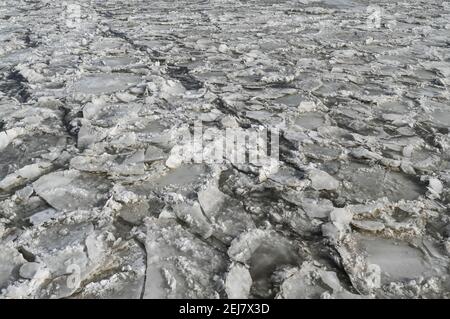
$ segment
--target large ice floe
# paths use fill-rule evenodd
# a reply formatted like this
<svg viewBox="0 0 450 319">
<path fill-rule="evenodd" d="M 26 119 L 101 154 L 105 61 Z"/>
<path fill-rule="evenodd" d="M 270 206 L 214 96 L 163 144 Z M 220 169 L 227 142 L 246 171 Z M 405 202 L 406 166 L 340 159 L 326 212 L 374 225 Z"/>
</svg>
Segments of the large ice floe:
<svg viewBox="0 0 450 319">
<path fill-rule="evenodd" d="M 0 4 L 0 243 L 0 298 L 450 298 L 450 223 L 450 3 L 442 1 L 334 0 L 152 0 L 80 0 L 62 1 L 2 0 Z M 234 154 L 225 153 L 223 161 L 194 161 L 199 151 L 188 143 L 200 121 L 210 154 L 224 142 L 222 132 L 233 131 L 239 140 L 245 130 L 278 130 L 279 162 L 234 162 Z M 250 144 L 244 155 L 253 151 Z"/>
</svg>

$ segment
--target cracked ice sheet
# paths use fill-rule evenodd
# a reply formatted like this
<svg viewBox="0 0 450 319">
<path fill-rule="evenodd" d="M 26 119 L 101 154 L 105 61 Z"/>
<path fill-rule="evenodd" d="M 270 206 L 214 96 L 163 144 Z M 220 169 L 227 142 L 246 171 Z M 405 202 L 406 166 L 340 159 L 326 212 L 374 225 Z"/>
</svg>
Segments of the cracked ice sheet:
<svg viewBox="0 0 450 319">
<path fill-rule="evenodd" d="M 450 253 L 449 81 L 450 57 L 448 49 L 450 6 L 445 1 L 414 1 L 399 3 L 381 0 L 221 1 L 151 1 L 118 1 L 74 0 L 82 15 L 69 17 L 64 3 L 3 0 L 0 6 L 0 163 L 0 297 L 9 298 L 450 298 L 448 268 Z M 251 165 L 177 163 L 171 155 L 180 135 L 191 134 L 186 125 L 201 120 L 216 133 L 225 128 L 277 127 L 281 132 L 279 170 L 258 175 L 258 168 Z M 367 28 L 367 17 L 377 5 L 381 10 L 380 28 Z"/>
</svg>

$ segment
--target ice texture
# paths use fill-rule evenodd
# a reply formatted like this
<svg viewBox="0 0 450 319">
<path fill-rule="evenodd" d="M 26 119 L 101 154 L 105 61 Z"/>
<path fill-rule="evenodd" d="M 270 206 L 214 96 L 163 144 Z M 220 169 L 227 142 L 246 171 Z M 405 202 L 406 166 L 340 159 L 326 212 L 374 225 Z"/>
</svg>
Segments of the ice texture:
<svg viewBox="0 0 450 319">
<path fill-rule="evenodd" d="M 450 4 L 444 1 L 330 0 L 177 0 L 101 0 L 35 1 L 4 0 L 0 1 L 0 249 L 0 298 L 450 298 L 450 165 Z M 233 162 L 230 155 L 221 163 L 184 161 L 180 153 L 182 138 L 191 137 L 194 123 L 200 121 L 209 133 L 209 147 L 222 142 L 216 137 L 227 128 L 239 133 L 244 129 L 279 129 L 279 165 Z"/>
</svg>

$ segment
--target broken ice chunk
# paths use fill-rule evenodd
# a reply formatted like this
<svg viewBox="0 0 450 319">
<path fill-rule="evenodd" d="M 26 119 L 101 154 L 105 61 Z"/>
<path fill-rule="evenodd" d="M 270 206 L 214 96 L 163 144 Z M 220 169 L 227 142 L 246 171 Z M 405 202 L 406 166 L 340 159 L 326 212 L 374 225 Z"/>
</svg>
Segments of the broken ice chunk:
<svg viewBox="0 0 450 319">
<path fill-rule="evenodd" d="M 200 234 L 203 238 L 207 238 L 211 236 L 213 232 L 213 230 L 209 222 L 203 213 L 199 203 L 195 202 L 191 205 L 185 203 L 181 203 L 176 205 L 174 209 L 177 217 L 187 223 L 193 232 Z"/>
<path fill-rule="evenodd" d="M 227 53 L 229 50 L 228 46 L 225 44 L 223 43 L 219 45 L 218 50 L 221 53 Z"/>
<path fill-rule="evenodd" d="M 4 243 L 0 243 L 0 289 L 5 288 L 14 278 L 14 271 L 17 267 L 26 262 L 22 255 L 10 244 Z"/>
<path fill-rule="evenodd" d="M 165 159 L 167 156 L 162 149 L 159 148 L 155 146 L 149 145 L 151 146 L 148 146 L 145 152 L 145 162 L 153 162 L 159 160 Z"/>
<path fill-rule="evenodd" d="M 56 98 L 52 96 L 44 96 L 38 98 L 37 105 L 39 107 L 46 108 L 55 109 L 55 110 L 63 106 L 63 103 L 59 100 Z"/>
<path fill-rule="evenodd" d="M 89 278 L 89 282 L 83 287 L 76 297 L 84 299 L 137 299 L 141 298 L 143 285 L 145 284 L 146 266 L 145 251 L 141 248 L 137 242 L 133 240 L 129 240 L 120 244 L 120 249 L 114 252 L 114 256 L 117 257 L 117 270 L 111 273 L 107 272 L 104 276 Z"/>
<path fill-rule="evenodd" d="M 33 194 L 34 190 L 31 186 L 27 186 L 17 191 L 16 194 L 17 198 L 23 201 L 27 200 L 32 194 Z"/>
<path fill-rule="evenodd" d="M 286 269 L 278 274 L 280 278 L 277 280 L 283 280 L 281 284 L 276 298 L 289 299 L 305 299 L 322 298 L 326 295 L 329 295 L 329 298 L 334 298 L 338 299 L 343 298 L 363 298 L 359 295 L 353 294 L 343 288 L 335 272 L 328 271 L 319 266 L 315 263 L 309 261 L 303 263 L 300 268 L 294 268 Z"/>
<path fill-rule="evenodd" d="M 34 70 L 27 66 L 21 64 L 16 67 L 16 70 L 19 71 L 22 76 L 30 83 L 36 83 L 43 82 L 45 79 L 45 77 L 41 74 L 38 73 Z"/>
<path fill-rule="evenodd" d="M 381 160 L 383 157 L 380 155 L 374 152 L 368 150 L 362 147 L 358 147 L 358 148 L 353 149 L 350 154 L 354 157 L 359 159 L 364 158 L 364 159 L 377 160 Z"/>
<path fill-rule="evenodd" d="M 225 290 L 229 299 L 248 299 L 249 295 L 252 284 L 252 279 L 249 270 L 245 266 L 238 264 L 233 264 L 227 274 L 226 279 L 225 286 Z"/>
<path fill-rule="evenodd" d="M 374 232 L 380 231 L 384 229 L 385 227 L 385 225 L 381 222 L 377 221 L 365 220 L 354 220 L 351 222 L 352 226 L 353 226 L 362 230 Z"/>
<path fill-rule="evenodd" d="M 314 189 L 319 190 L 334 190 L 338 188 L 340 184 L 338 180 L 337 180 L 326 172 L 314 169 L 315 170 L 310 171 L 309 174 L 309 178 L 311 181 L 311 185 Z"/>
<path fill-rule="evenodd" d="M 301 128 L 309 130 L 315 130 L 325 125 L 327 121 L 323 114 L 318 112 L 304 112 L 299 115 L 299 116 L 295 118 L 294 123 Z"/>
<path fill-rule="evenodd" d="M 91 208 L 100 204 L 106 200 L 106 194 L 109 187 L 109 183 L 103 181 L 103 179 L 92 174 L 82 173 L 76 170 L 70 170 L 66 171 L 61 171 L 45 175 L 32 184 L 35 190 L 35 192 L 53 207 L 59 210 L 66 210 L 87 208 Z"/>
<path fill-rule="evenodd" d="M 406 146 L 405 146 L 402 151 L 403 156 L 408 157 L 406 158 L 410 158 L 412 155 L 414 149 L 414 145 L 410 144 Z"/>
<path fill-rule="evenodd" d="M 112 175 L 143 175 L 145 170 L 144 159 L 144 150 L 138 150 L 132 154 L 120 155 L 112 155 L 108 154 L 96 155 L 92 154 L 73 157 L 70 163 L 71 167 L 81 171 L 94 172 L 103 172 Z"/>
<path fill-rule="evenodd" d="M 134 101 L 138 98 L 136 96 L 126 92 L 119 92 L 115 94 L 117 99 L 122 102 L 125 103 L 129 103 Z"/>
<path fill-rule="evenodd" d="M 105 251 L 103 245 L 103 243 L 99 234 L 93 232 L 88 235 L 85 241 L 86 251 L 87 249 L 87 254 L 90 260 L 90 261 L 94 263 L 99 261 L 105 255 Z"/>
<path fill-rule="evenodd" d="M 380 267 L 375 264 L 371 264 L 366 258 L 362 250 L 358 248 L 357 244 L 352 237 L 348 237 L 334 246 L 340 255 L 342 264 L 356 290 L 362 294 L 370 294 L 376 289 L 380 288 L 381 284 L 381 276 Z"/>
<path fill-rule="evenodd" d="M 186 147 L 178 145 L 175 145 L 172 149 L 168 158 L 165 163 L 167 167 L 173 169 L 177 168 L 183 164 L 189 156 L 185 155 L 186 151 Z"/>
<path fill-rule="evenodd" d="M 104 139 L 107 135 L 107 134 L 106 130 L 97 127 L 92 125 L 88 122 L 86 121 L 81 127 L 78 133 L 78 147 L 80 148 L 84 148 L 89 146 L 94 143 L 98 142 Z"/>
<path fill-rule="evenodd" d="M 383 284 L 393 281 L 405 281 L 419 278 L 420 277 L 430 276 L 439 274 L 442 269 L 433 263 L 433 259 L 428 258 L 418 249 L 410 246 L 408 243 L 399 241 L 366 236 L 358 236 L 358 240 L 368 255 L 368 262 L 379 265 L 381 272 L 381 280 Z"/>
<path fill-rule="evenodd" d="M 46 222 L 50 220 L 56 216 L 57 212 L 55 209 L 51 208 L 44 210 L 37 213 L 33 215 L 29 218 L 30 222 L 34 225 L 39 225 Z"/>
<path fill-rule="evenodd" d="M 298 107 L 298 112 L 302 113 L 305 112 L 311 112 L 315 110 L 316 109 L 316 105 L 314 102 L 310 101 L 301 101 Z"/>
<path fill-rule="evenodd" d="M 347 209 L 345 208 L 335 208 L 330 214 L 330 219 L 333 224 L 341 231 L 344 231 L 348 229 L 353 217 L 353 213 Z"/>
<path fill-rule="evenodd" d="M 308 269 L 307 265 L 303 265 L 298 271 L 290 270 L 294 273 L 284 276 L 288 277 L 282 283 L 279 289 L 280 290 L 276 298 L 283 299 L 303 299 L 320 298 L 320 295 L 327 291 L 327 290 L 320 286 L 314 279 L 317 275 L 313 269 Z"/>
<path fill-rule="evenodd" d="M 176 221 L 172 219 L 159 219 L 149 218 L 146 222 L 147 227 L 145 245 L 147 253 L 147 271 L 144 298 L 211 298 L 216 297 L 214 274 L 226 272 L 225 261 L 222 253 L 212 247 L 184 228 Z"/>
<path fill-rule="evenodd" d="M 350 223 L 353 217 L 353 213 L 345 208 L 335 208 L 330 214 L 330 223 L 325 223 L 327 224 L 322 225 L 322 232 L 324 236 L 328 238 L 331 242 L 336 243 L 340 240 L 343 239 L 346 234 L 350 229 Z"/>
<path fill-rule="evenodd" d="M 219 208 L 226 198 L 226 195 L 219 190 L 216 185 L 208 185 L 208 187 L 198 193 L 198 199 L 201 206 L 206 215 L 210 215 L 214 213 Z"/>
<path fill-rule="evenodd" d="M 111 74 L 98 74 L 85 76 L 80 79 L 74 83 L 73 87 L 73 91 L 77 93 L 86 94 L 108 94 L 127 89 L 131 86 L 140 83 L 140 77 L 135 75 L 122 73 L 113 73 Z"/>
<path fill-rule="evenodd" d="M 443 185 L 441 181 L 439 179 L 435 178 L 430 178 L 429 180 L 429 184 L 428 188 L 427 188 L 430 194 L 429 197 L 433 199 L 439 198 L 443 190 Z"/>
<path fill-rule="evenodd" d="M 404 174 L 386 169 L 378 165 L 373 166 L 369 166 L 358 163 L 351 162 L 341 166 L 339 173 L 336 175 L 341 179 L 345 179 L 348 184 L 342 191 L 343 197 L 359 202 L 363 202 L 369 200 L 376 200 L 380 198 L 386 197 L 390 200 L 394 201 L 398 201 L 402 199 L 409 200 L 413 200 L 419 197 L 423 192 L 422 188 L 415 180 Z"/>
<path fill-rule="evenodd" d="M 312 218 L 328 218 L 330 214 L 334 207 L 333 208 L 332 202 L 326 199 L 322 199 L 316 200 L 309 198 L 305 198 L 301 200 L 301 205 L 303 209 L 308 216 Z"/>
<path fill-rule="evenodd" d="M 2 151 L 7 146 L 17 137 L 25 133 L 25 130 L 22 128 L 14 128 L 1 132 L 0 133 L 0 151 Z"/>
<path fill-rule="evenodd" d="M 22 278 L 29 279 L 33 279 L 36 274 L 38 273 L 42 266 L 40 263 L 34 262 L 26 262 L 28 263 L 24 263 L 20 268 L 19 273 Z"/>
<path fill-rule="evenodd" d="M 48 162 L 42 162 L 40 163 L 28 165 L 11 174 L 7 176 L 2 180 L 0 182 L 0 190 L 9 190 L 13 188 L 17 187 L 25 183 L 33 180 L 37 178 L 49 170 L 52 166 L 52 164 Z"/>
</svg>

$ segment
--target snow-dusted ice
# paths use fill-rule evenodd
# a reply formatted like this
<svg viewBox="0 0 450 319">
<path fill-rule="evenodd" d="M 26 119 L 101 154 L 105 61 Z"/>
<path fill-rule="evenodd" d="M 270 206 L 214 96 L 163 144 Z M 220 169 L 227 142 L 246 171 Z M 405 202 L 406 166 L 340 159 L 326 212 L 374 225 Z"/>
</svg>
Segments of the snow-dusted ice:
<svg viewBox="0 0 450 319">
<path fill-rule="evenodd" d="M 450 298 L 450 223 L 450 3 L 445 1 L 331 0 L 79 0 L 61 1 L 1 0 L 0 13 L 0 298 Z M 277 130 L 279 162 L 234 162 L 234 153 L 223 152 L 223 162 L 185 161 L 181 149 L 195 158 L 200 150 L 186 142 L 200 121 L 207 152 L 221 144 L 225 130 L 235 132 L 238 140 L 247 131 Z M 246 160 L 255 145 L 247 145 L 243 155 Z"/>
</svg>

